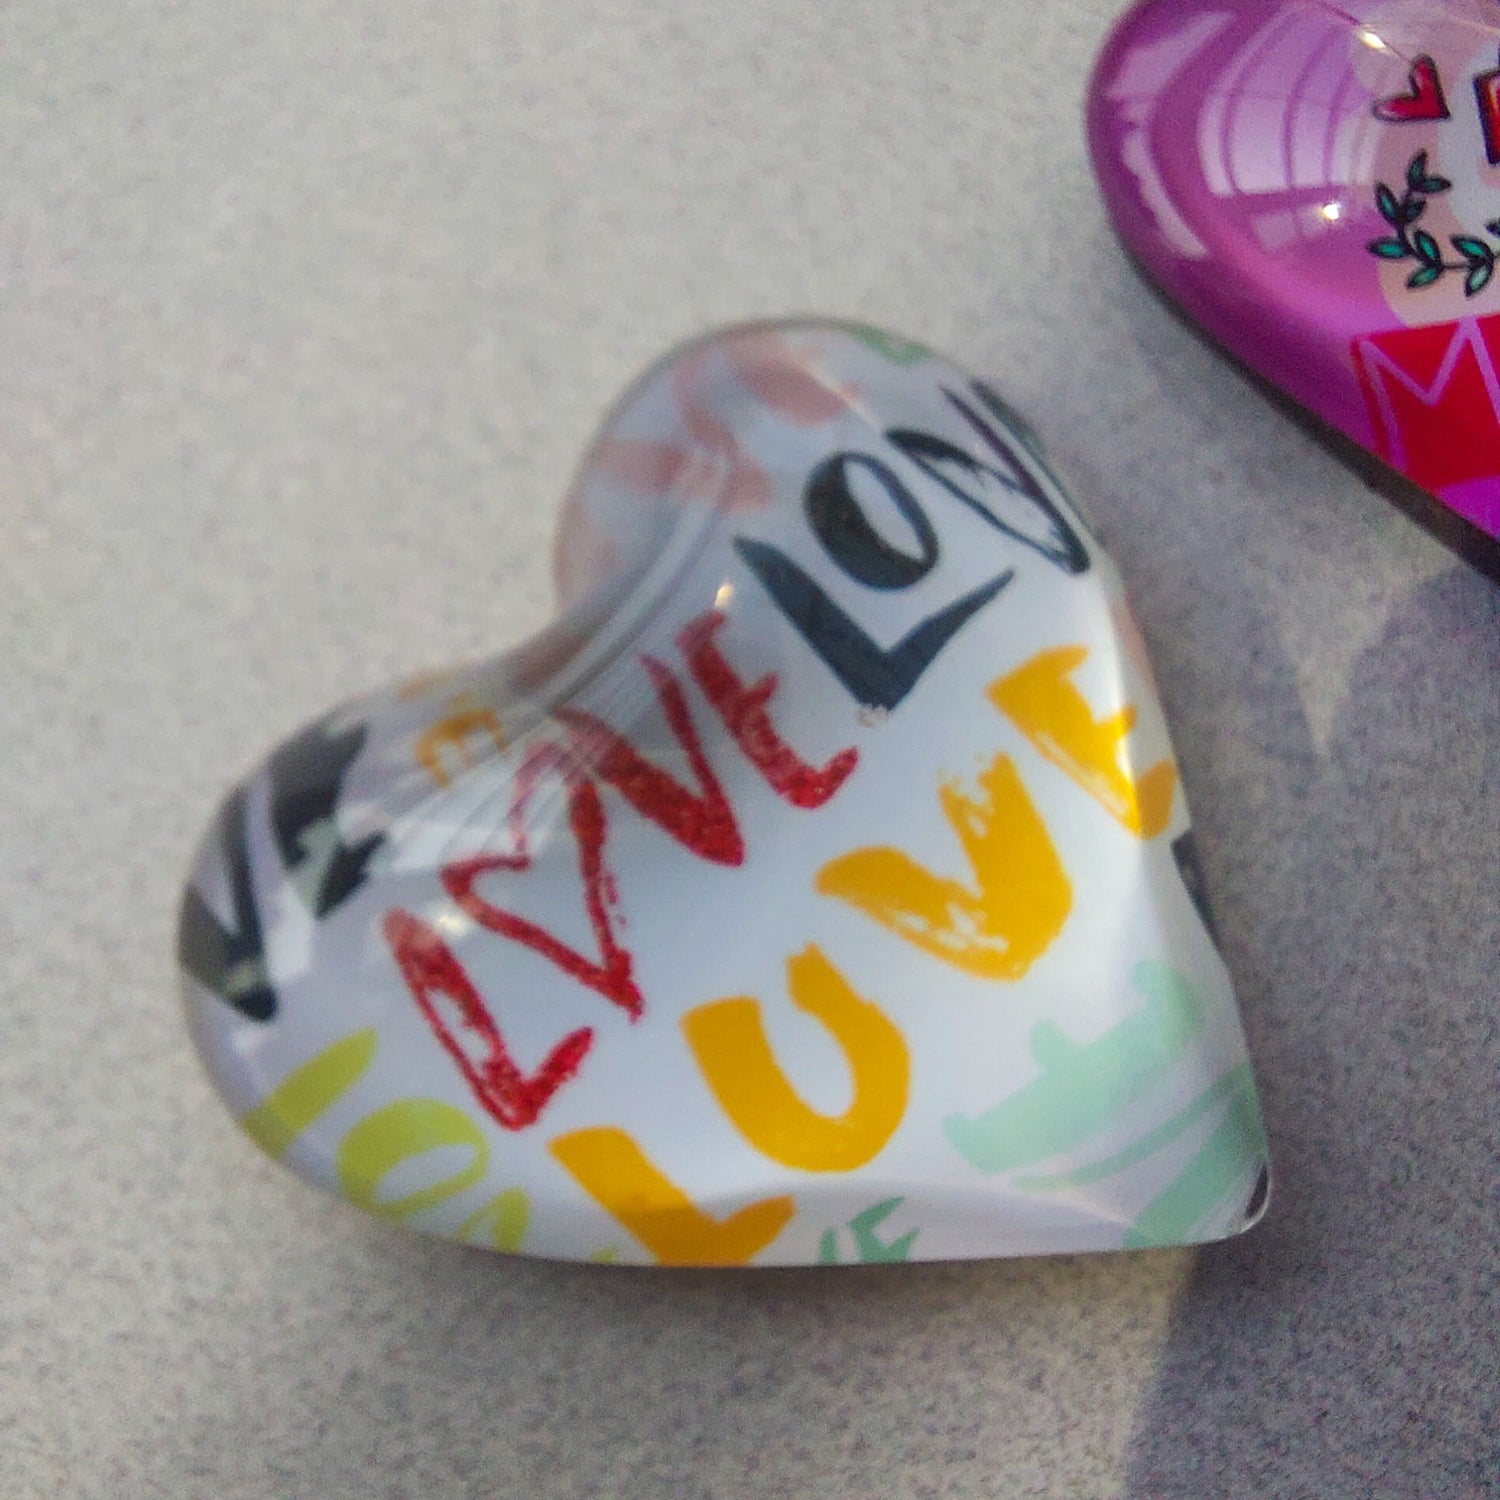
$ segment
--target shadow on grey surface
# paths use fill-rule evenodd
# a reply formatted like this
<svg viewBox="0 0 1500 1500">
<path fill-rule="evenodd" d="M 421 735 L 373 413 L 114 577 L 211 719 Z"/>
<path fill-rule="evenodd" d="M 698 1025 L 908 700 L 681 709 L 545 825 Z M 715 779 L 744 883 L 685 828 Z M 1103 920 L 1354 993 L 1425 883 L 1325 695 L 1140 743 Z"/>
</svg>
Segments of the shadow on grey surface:
<svg viewBox="0 0 1500 1500">
<path fill-rule="evenodd" d="M 1373 493 L 1396 508 L 1462 560 L 1495 582 L 1500 582 L 1500 538 L 1488 534 L 1384 462 L 1367 449 L 1286 395 L 1280 388 L 1210 336 L 1171 299 L 1137 258 L 1123 247 L 1125 259 L 1157 304 L 1202 347 L 1225 361 L 1273 410 L 1337 459 Z"/>
<path fill-rule="evenodd" d="M 735 1273 L 627 1270 L 504 1259 L 373 1225 L 339 1243 L 348 1308 L 288 1296 L 253 1347 L 221 1351 L 224 1390 L 190 1390 L 168 1444 L 141 1457 L 140 1470 L 161 1483 L 115 1494 L 191 1494 L 193 1478 L 216 1496 L 445 1497 L 547 1496 L 547 1500 L 689 1500 L 836 1495 L 1009 1497 L 1018 1493 L 1102 1497 L 1118 1486 L 1118 1437 L 1092 1445 L 1088 1417 L 1071 1397 L 1080 1359 L 1117 1390 L 1131 1367 L 1117 1368 L 1110 1342 L 1148 1347 L 1162 1298 L 1141 1297 L 1143 1280 L 1164 1291 L 1174 1272 L 1161 1256 Z M 1071 1475 L 1051 1476 L 1060 1426 L 1072 1428 Z"/>
<path fill-rule="evenodd" d="M 1457 1500 L 1500 1494 L 1500 1254 L 1496 1231 L 1500 1080 L 1500 591 L 1457 567 L 1415 590 L 1357 661 L 1327 758 L 1303 790 L 1269 758 L 1250 846 L 1224 852 L 1214 885 L 1233 932 L 1258 936 L 1231 958 L 1244 990 L 1277 1177 L 1270 1215 L 1250 1236 L 1201 1253 L 1174 1317 L 1157 1390 L 1144 1408 L 1135 1441 L 1128 1494 L 1146 1500 L 1279 1495 Z M 1244 676 L 1245 660 L 1229 659 L 1226 675 Z"/>
</svg>

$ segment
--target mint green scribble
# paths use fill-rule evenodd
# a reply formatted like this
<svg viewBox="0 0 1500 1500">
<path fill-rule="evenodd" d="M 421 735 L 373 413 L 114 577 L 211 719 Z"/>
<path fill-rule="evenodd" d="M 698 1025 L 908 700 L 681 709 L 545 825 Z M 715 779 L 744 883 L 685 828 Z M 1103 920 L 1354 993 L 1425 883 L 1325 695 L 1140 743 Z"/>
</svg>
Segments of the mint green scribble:
<svg viewBox="0 0 1500 1500">
<path fill-rule="evenodd" d="M 898 337 L 878 328 L 863 326 L 849 330 L 853 336 L 881 355 L 900 366 L 911 367 L 932 357 L 930 350 L 923 345 Z"/>
<path fill-rule="evenodd" d="M 1178 1178 L 1149 1203 L 1123 1239 L 1124 1248 L 1131 1249 L 1190 1243 L 1216 1228 L 1206 1221 L 1230 1197 L 1236 1195 L 1243 1201 L 1267 1157 L 1265 1135 L 1254 1090 L 1250 1087 L 1234 1095 L 1225 1117 Z M 1225 1220 L 1223 1230 L 1232 1231 L 1240 1226 Z"/>
<path fill-rule="evenodd" d="M 1075 1044 L 1052 1022 L 1038 1022 L 1031 1031 L 1030 1046 L 1041 1075 L 979 1117 L 951 1116 L 942 1125 L 949 1142 L 981 1172 L 995 1173 L 1033 1164 L 1078 1147 L 1109 1124 L 1120 1111 L 1144 1095 L 1184 1055 L 1203 1024 L 1208 1009 L 1204 994 L 1181 974 L 1163 962 L 1149 960 L 1136 964 L 1131 980 L 1147 1004 L 1092 1043 Z"/>
<path fill-rule="evenodd" d="M 896 1197 L 869 1207 L 849 1221 L 848 1227 L 853 1231 L 857 1261 L 864 1264 L 892 1263 L 909 1261 L 912 1247 L 921 1230 L 913 1230 L 893 1241 L 885 1242 L 875 1232 L 906 1200 L 902 1197 Z M 828 1228 L 821 1236 L 818 1260 L 820 1265 L 839 1265 L 837 1230 Z"/>
<path fill-rule="evenodd" d="M 1231 1070 L 1206 1088 L 1181 1111 L 1125 1149 L 1096 1163 L 1069 1172 L 1053 1174 L 1025 1174 L 1014 1179 L 1014 1185 L 1024 1191 L 1049 1192 L 1088 1186 L 1132 1167 L 1169 1145 L 1225 1100 L 1243 1091 L 1253 1094 L 1253 1079 L 1248 1061 Z"/>
</svg>

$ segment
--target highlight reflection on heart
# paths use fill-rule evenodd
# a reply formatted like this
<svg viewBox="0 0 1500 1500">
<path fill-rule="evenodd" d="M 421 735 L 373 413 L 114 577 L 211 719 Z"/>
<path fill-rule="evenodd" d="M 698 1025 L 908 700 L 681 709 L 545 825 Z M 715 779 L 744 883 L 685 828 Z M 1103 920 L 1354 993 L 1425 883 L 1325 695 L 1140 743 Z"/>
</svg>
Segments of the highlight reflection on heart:
<svg viewBox="0 0 1500 1500">
<path fill-rule="evenodd" d="M 349 703 L 300 733 L 230 794 L 199 853 L 181 909 L 180 946 L 190 1027 L 215 1084 L 252 1138 L 309 1180 L 375 1213 L 471 1243 L 547 1256 L 704 1265 L 985 1256 L 1193 1242 L 1239 1232 L 1263 1210 L 1267 1189 L 1264 1138 L 1229 979 L 1207 921 L 1186 809 L 1158 702 L 1112 566 L 994 389 L 915 345 L 863 327 L 804 322 L 736 328 L 679 349 L 631 388 L 592 446 L 564 509 L 556 556 L 563 615 L 521 649 Z"/>
</svg>

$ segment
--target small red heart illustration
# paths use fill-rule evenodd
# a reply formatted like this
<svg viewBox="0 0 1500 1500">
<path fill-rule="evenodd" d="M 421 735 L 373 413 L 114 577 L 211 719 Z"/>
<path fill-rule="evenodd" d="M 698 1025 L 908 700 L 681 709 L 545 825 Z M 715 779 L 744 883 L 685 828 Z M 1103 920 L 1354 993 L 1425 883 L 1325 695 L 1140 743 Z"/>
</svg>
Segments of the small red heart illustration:
<svg viewBox="0 0 1500 1500">
<path fill-rule="evenodd" d="M 1409 92 L 1380 100 L 1373 106 L 1376 118 L 1392 123 L 1410 123 L 1448 120 L 1450 116 L 1437 66 L 1432 57 L 1422 54 L 1412 64 L 1409 75 Z"/>
</svg>

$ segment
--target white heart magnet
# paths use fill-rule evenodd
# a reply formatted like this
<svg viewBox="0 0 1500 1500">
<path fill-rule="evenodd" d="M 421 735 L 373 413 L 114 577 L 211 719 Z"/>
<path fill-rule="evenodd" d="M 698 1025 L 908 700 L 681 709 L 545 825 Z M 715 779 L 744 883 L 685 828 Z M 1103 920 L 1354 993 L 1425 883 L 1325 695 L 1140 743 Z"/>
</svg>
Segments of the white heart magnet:
<svg viewBox="0 0 1500 1500">
<path fill-rule="evenodd" d="M 198 855 L 181 909 L 180 946 L 191 1033 L 226 1104 L 256 1143 L 310 1181 L 380 1216 L 470 1243 L 550 1257 L 704 1266 L 915 1261 L 1205 1242 L 1246 1229 L 1266 1203 L 1268 1174 L 1257 1100 L 1229 978 L 1207 920 L 1182 790 L 1146 660 L 1113 568 L 1009 409 L 991 388 L 917 345 L 853 325 L 795 322 L 730 329 L 674 352 L 631 389 L 589 451 L 563 515 L 556 566 L 565 608 L 556 624 L 518 650 L 347 704 L 289 740 L 227 797 Z"/>
</svg>

